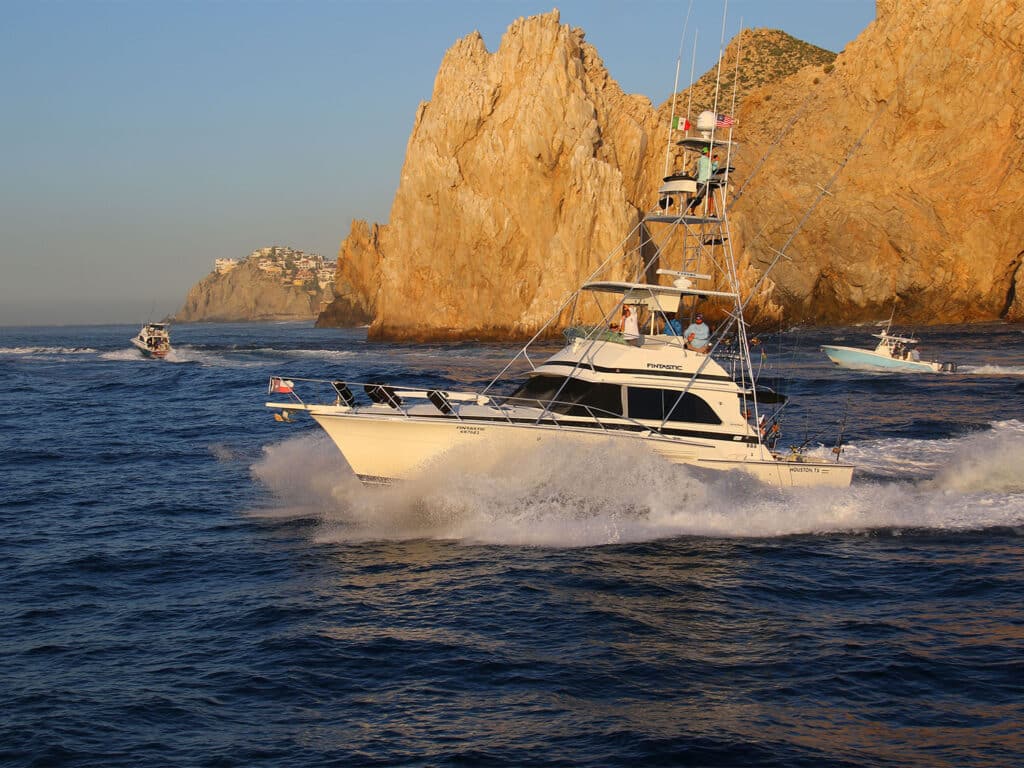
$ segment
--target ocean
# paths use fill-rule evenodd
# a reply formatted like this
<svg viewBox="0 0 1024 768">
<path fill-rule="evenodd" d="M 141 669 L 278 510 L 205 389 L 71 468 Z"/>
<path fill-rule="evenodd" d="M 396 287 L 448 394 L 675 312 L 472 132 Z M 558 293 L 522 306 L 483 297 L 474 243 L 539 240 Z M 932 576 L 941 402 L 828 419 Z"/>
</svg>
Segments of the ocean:
<svg viewBox="0 0 1024 768">
<path fill-rule="evenodd" d="M 137 326 L 0 328 L 2 487 L 0 501 L 0 765 L 13 766 L 1019 766 L 1024 760 L 1024 325 L 920 328 L 922 356 L 959 362 L 957 375 L 878 374 L 835 369 L 818 349 L 825 342 L 867 347 L 873 327 L 797 329 L 761 337 L 766 375 L 791 396 L 781 442 L 829 456 L 841 431 L 844 458 L 859 466 L 850 489 L 769 490 L 741 477 L 703 478 L 649 455 L 626 455 L 614 446 L 502 456 L 502 472 L 477 472 L 456 457 L 420 478 L 388 488 L 362 488 L 315 423 L 278 423 L 263 405 L 270 374 L 367 381 L 393 378 L 434 387 L 480 386 L 516 348 L 516 344 L 369 344 L 364 329 L 329 330 L 291 324 L 173 326 L 174 355 L 167 361 L 144 361 L 127 344 Z"/>
</svg>

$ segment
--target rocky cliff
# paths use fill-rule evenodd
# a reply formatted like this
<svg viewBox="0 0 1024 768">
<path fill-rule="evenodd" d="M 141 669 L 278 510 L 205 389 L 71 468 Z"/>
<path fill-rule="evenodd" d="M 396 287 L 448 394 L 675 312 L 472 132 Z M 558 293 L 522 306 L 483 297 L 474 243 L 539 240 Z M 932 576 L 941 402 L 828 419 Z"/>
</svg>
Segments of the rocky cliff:
<svg viewBox="0 0 1024 768">
<path fill-rule="evenodd" d="M 324 302 L 332 295 L 318 290 L 311 293 L 309 287 L 282 284 L 281 279 L 260 269 L 256 261 L 246 260 L 226 274 L 211 273 L 191 288 L 183 306 L 173 319 L 177 322 L 229 322 L 311 320 L 317 318 Z"/>
<path fill-rule="evenodd" d="M 437 74 L 432 100 L 419 106 L 389 224 L 371 230 L 358 222 L 342 248 L 340 274 L 374 313 L 370 337 L 405 338 L 446 337 L 500 338 L 530 334 L 547 319 L 560 300 L 634 227 L 648 157 L 647 142 L 656 118 L 647 99 L 624 94 L 608 74 L 595 50 L 584 41 L 582 32 L 560 24 L 557 12 L 512 23 L 495 54 L 489 54 L 477 32 L 458 42 L 446 55 Z"/>
<path fill-rule="evenodd" d="M 884 316 L 897 298 L 900 319 L 924 324 L 1024 318 L 1022 259 L 1024 255 L 1024 30 L 1024 7 L 1016 0 L 888 0 L 877 3 L 877 18 L 830 66 L 812 68 L 750 93 L 740 114 L 746 145 L 741 159 L 747 171 L 764 156 L 766 161 L 734 208 L 735 233 L 756 271 L 764 268 L 808 208 L 835 174 L 834 183 L 772 274 L 772 298 L 791 321 L 846 322 Z M 791 127 L 776 147 L 772 146 L 786 125 Z"/>
<path fill-rule="evenodd" d="M 887 314 L 894 297 L 901 300 L 900 318 L 914 323 L 1024 318 L 1022 291 L 1017 290 L 1024 244 L 1024 140 L 1021 85 L 1024 10 L 1013 0 L 887 0 L 878 5 L 878 19 L 837 58 L 779 33 L 749 32 L 725 53 L 727 71 L 739 47 L 757 77 L 739 78 L 737 139 L 745 143 L 735 159 L 733 234 L 748 286 L 753 285 L 828 183 L 832 184 L 772 274 L 755 308 L 768 320 L 842 322 Z M 656 111 L 645 97 L 623 94 L 581 32 L 562 24 L 555 12 L 514 22 L 492 55 L 476 33 L 458 42 L 444 57 L 430 102 L 420 104 L 388 226 L 355 223 L 340 252 L 338 275 L 339 317 L 372 316 L 371 338 L 515 338 L 534 332 L 595 264 L 616 247 L 647 207 L 664 171 L 669 101 Z M 695 84 L 695 102 L 707 101 L 707 82 Z M 728 76 L 722 93 L 732 98 Z"/>
<path fill-rule="evenodd" d="M 344 327 L 369 324 L 376 315 L 376 300 L 379 286 L 378 275 L 380 260 L 380 225 L 369 226 L 363 221 L 352 221 L 350 235 L 343 241 L 338 258 L 339 267 L 334 288 L 334 299 L 317 318 L 316 327 Z M 346 269 L 339 268 L 343 263 Z"/>
</svg>

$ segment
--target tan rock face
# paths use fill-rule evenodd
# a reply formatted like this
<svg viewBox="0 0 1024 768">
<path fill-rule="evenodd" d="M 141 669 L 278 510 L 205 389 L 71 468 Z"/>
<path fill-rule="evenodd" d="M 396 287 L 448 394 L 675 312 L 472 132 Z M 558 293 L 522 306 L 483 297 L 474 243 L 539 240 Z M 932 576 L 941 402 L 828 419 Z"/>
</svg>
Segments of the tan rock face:
<svg viewBox="0 0 1024 768">
<path fill-rule="evenodd" d="M 375 243 L 364 249 L 365 225 L 357 224 L 342 249 L 338 272 L 367 297 L 375 310 L 372 338 L 503 338 L 528 335 L 539 329 L 566 295 L 634 228 L 648 160 L 647 140 L 655 126 L 655 114 L 648 100 L 626 95 L 608 75 L 594 49 L 584 42 L 582 33 L 560 23 L 556 12 L 513 23 L 494 54 L 488 53 L 477 33 L 460 40 L 445 56 L 435 82 L 433 98 L 418 111 L 389 225 L 378 229 Z M 352 252 L 365 253 L 362 264 L 378 263 L 376 275 L 347 260 Z"/>
<path fill-rule="evenodd" d="M 934 323 L 1024 317 L 1024 29 L 1024 10 L 1018 0 L 884 0 L 874 23 L 833 62 L 819 50 L 805 52 L 815 64 L 766 86 L 742 76 L 733 191 L 750 181 L 731 208 L 733 241 L 747 288 L 754 285 L 801 222 L 801 228 L 751 308 L 756 319 L 796 322 L 845 322 L 887 315 L 896 297 L 903 322 Z M 389 225 L 371 227 L 356 221 L 341 249 L 338 274 L 339 317 L 372 316 L 371 338 L 520 338 L 534 333 L 561 302 L 622 240 L 649 206 L 665 168 L 669 101 L 656 112 L 646 98 L 624 94 L 609 76 L 595 50 L 553 13 L 514 22 L 492 55 L 476 33 L 456 43 L 441 63 L 431 101 L 419 107 Z M 792 37 L 757 30 L 741 43 L 770 42 L 794 62 Z M 825 184 L 831 190 L 803 221 Z M 735 61 L 734 46 L 726 54 L 726 70 Z"/>
<path fill-rule="evenodd" d="M 297 286 L 284 286 L 277 277 L 268 276 L 251 261 L 246 261 L 225 275 L 211 274 L 192 287 L 183 306 L 175 316 L 175 322 L 228 322 L 310 320 L 317 317 L 321 306 L 322 295 L 311 296 L 304 288 Z"/>
<path fill-rule="evenodd" d="M 317 319 L 316 327 L 343 327 L 367 324 L 375 317 L 378 281 L 377 276 L 380 259 L 379 243 L 380 233 L 384 228 L 379 225 L 368 226 L 366 221 L 352 221 L 350 236 L 342 243 L 339 255 L 339 263 L 334 290 L 334 300 Z M 339 267 L 343 264 L 345 269 Z"/>
<path fill-rule="evenodd" d="M 1014 0 L 922 0 L 880 4 L 879 18 L 838 57 L 831 73 L 810 70 L 753 93 L 741 110 L 747 171 L 767 152 L 769 157 L 735 208 L 736 234 L 754 265 L 762 269 L 773 257 L 767 247 L 781 247 L 798 221 L 847 158 L 832 187 L 772 275 L 774 298 L 790 321 L 846 322 L 885 315 L 896 298 L 901 319 L 921 323 L 965 322 L 1000 318 L 1024 320 L 1021 263 L 1024 241 L 1024 8 Z M 794 127 L 775 150 L 769 150 L 780 128 L 795 116 Z"/>
</svg>

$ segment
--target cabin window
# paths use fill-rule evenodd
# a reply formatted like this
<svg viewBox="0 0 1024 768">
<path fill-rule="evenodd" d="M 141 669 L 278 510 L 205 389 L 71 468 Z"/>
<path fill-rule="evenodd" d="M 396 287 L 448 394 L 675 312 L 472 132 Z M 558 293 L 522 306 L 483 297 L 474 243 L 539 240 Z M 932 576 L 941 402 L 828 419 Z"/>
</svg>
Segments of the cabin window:
<svg viewBox="0 0 1024 768">
<path fill-rule="evenodd" d="M 554 376 L 533 376 L 510 396 L 509 400 L 512 404 L 526 406 L 547 404 L 557 396 L 558 402 L 549 409 L 553 412 L 566 415 L 583 416 L 590 415 L 584 405 L 593 408 L 595 416 L 622 415 L 621 387 L 617 384 L 596 383 L 570 378 L 566 384 L 566 377 Z M 558 392 L 564 383 L 565 387 Z"/>
<path fill-rule="evenodd" d="M 627 391 L 628 407 L 628 416 L 633 419 L 661 420 L 691 422 L 709 424 L 722 424 L 721 420 L 712 408 L 700 397 L 692 393 L 683 394 L 681 400 L 679 391 L 634 387 L 629 387 Z"/>
</svg>

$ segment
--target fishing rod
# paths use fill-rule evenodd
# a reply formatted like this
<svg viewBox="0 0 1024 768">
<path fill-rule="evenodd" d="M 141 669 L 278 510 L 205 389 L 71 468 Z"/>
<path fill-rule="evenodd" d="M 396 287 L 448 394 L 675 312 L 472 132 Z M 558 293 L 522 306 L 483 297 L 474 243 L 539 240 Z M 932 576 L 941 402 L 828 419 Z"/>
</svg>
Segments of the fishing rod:
<svg viewBox="0 0 1024 768">
<path fill-rule="evenodd" d="M 839 463 L 841 455 L 843 451 L 843 438 L 847 422 L 849 411 L 849 394 L 844 405 L 843 418 L 838 432 L 836 445 L 831 449 L 836 458 L 836 463 Z"/>
</svg>

